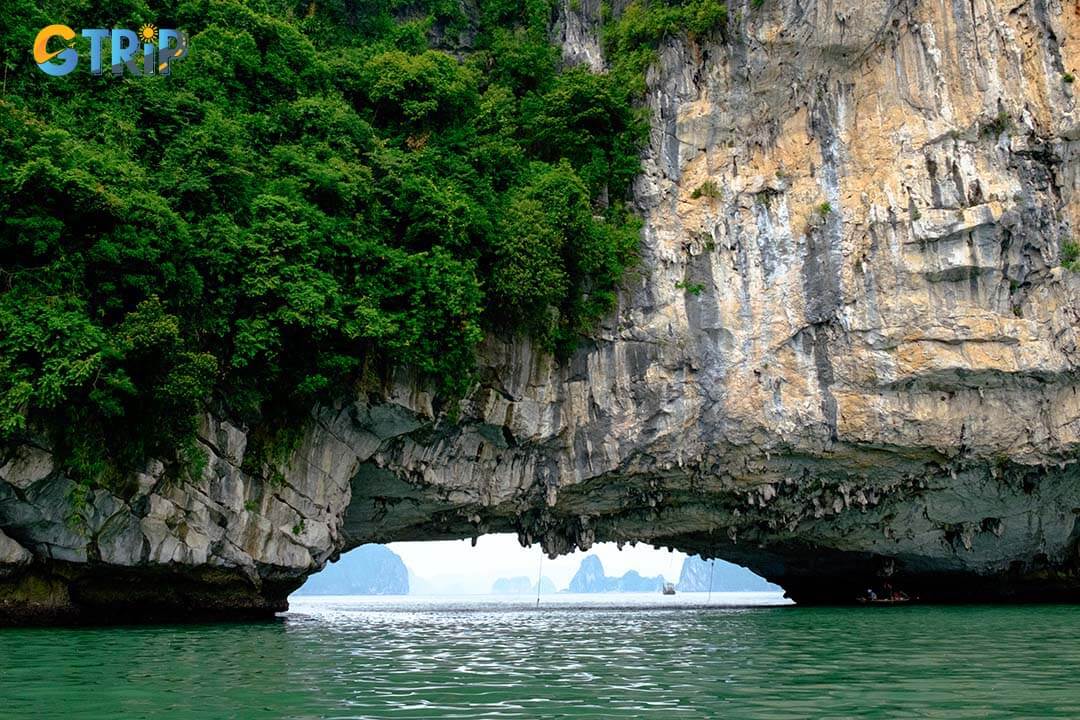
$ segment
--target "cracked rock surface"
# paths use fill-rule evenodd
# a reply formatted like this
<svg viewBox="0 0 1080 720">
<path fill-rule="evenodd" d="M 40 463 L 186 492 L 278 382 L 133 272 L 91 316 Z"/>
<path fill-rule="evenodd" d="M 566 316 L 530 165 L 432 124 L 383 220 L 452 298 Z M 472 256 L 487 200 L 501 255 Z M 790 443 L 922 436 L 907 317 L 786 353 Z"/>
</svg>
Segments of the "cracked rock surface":
<svg viewBox="0 0 1080 720">
<path fill-rule="evenodd" d="M 311 410 L 299 447 L 276 467 L 245 472 L 246 431 L 218 418 L 205 417 L 199 437 L 209 459 L 199 477 L 181 479 L 162 463 L 151 463 L 123 497 L 98 489 L 79 502 L 44 445 L 13 448 L 0 455 L 0 616 L 10 621 L 133 614 L 265 614 L 284 607 L 286 594 L 344 549 L 375 541 L 457 538 L 509 531 L 556 554 L 604 540 L 660 544 L 745 564 L 804 602 L 851 602 L 865 587 L 886 582 L 929 600 L 1080 600 L 1080 398 L 1077 383 L 1080 275 L 1060 267 L 1062 245 L 1080 239 L 1080 113 L 1066 73 L 1080 74 L 1080 5 L 1054 0 L 774 2 L 735 12 L 722 40 L 667 40 L 648 78 L 652 134 L 633 193 L 644 222 L 639 272 L 629 275 L 618 309 L 565 364 L 536 352 L 526 341 L 489 340 L 481 350 L 481 381 L 451 420 L 427 389 L 402 372 L 352 398 Z M 566 4 L 552 30 L 568 60 L 601 69 L 598 1 Z M 710 180 L 721 192 L 692 195 Z"/>
</svg>

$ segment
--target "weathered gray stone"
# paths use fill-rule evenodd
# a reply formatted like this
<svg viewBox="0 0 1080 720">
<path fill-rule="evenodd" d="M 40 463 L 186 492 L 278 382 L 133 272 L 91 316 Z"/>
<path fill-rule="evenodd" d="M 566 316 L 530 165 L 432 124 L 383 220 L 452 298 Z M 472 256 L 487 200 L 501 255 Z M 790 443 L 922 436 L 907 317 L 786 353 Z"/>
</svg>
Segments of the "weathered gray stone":
<svg viewBox="0 0 1080 720">
<path fill-rule="evenodd" d="M 28 564 L 32 558 L 32 554 L 18 543 L 0 531 L 0 575 L 10 571 L 10 566 L 19 566 Z"/>
<path fill-rule="evenodd" d="M 45 478 L 53 472 L 53 462 L 52 455 L 44 449 L 29 445 L 19 445 L 14 448 L 9 458 L 0 467 L 0 481 L 7 482 L 23 490 L 35 483 Z"/>
</svg>

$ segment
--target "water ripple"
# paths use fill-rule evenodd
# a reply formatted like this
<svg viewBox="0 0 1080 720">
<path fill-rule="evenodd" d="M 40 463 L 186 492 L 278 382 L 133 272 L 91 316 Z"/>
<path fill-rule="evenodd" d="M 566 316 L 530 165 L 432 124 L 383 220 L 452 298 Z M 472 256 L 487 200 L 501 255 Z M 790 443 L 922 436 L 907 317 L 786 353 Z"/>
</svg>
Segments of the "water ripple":
<svg viewBox="0 0 1080 720">
<path fill-rule="evenodd" d="M 799 608 L 739 609 L 621 606 L 509 606 L 480 602 L 422 602 L 409 600 L 307 599 L 294 603 L 294 612 L 279 622 L 233 625 L 0 631 L 0 705 L 3 718 L 351 718 L 638 718 L 717 717 L 780 720 L 786 718 L 929 718 L 1080 717 L 1080 693 L 1074 682 L 1080 662 L 1080 625 L 1073 607 L 998 607 L 805 609 Z"/>
</svg>

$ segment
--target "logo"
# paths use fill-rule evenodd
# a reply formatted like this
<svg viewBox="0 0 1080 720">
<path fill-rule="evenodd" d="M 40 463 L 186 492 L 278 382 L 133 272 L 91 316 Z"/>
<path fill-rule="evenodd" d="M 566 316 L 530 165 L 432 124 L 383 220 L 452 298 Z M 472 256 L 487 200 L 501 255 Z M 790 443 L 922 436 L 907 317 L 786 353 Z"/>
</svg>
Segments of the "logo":
<svg viewBox="0 0 1080 720">
<path fill-rule="evenodd" d="M 113 76 L 121 76 L 126 72 L 136 76 L 160 74 L 169 75 L 171 63 L 187 55 L 187 36 L 175 28 L 158 28 L 152 24 L 144 24 L 136 31 L 118 28 L 109 29 L 95 28 L 81 30 L 81 36 L 89 40 L 90 74 L 102 75 L 103 52 L 108 51 Z M 75 48 L 76 32 L 66 25 L 55 24 L 44 27 L 37 35 L 33 47 L 34 59 L 39 69 L 51 76 L 63 76 L 72 72 L 79 63 L 79 55 Z M 50 46 L 58 49 L 50 50 Z"/>
</svg>

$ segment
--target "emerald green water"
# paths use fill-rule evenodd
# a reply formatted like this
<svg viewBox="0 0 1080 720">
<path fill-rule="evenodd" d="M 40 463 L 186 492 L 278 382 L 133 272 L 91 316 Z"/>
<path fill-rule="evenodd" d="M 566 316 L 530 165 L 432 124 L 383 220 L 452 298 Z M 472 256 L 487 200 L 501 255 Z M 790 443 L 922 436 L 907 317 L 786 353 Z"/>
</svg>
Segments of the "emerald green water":
<svg viewBox="0 0 1080 720">
<path fill-rule="evenodd" d="M 294 612 L 282 620 L 258 624 L 90 629 L 0 630 L 0 718 L 593 718 L 912 718 L 1080 717 L 1080 615 L 1075 607 L 898 607 L 835 609 L 776 608 L 739 610 L 669 606 L 647 607 L 641 599 L 614 605 L 560 603 L 536 609 L 530 602 L 507 605 L 480 600 L 416 601 L 405 598 L 380 602 L 352 599 L 294 601 Z"/>
</svg>

